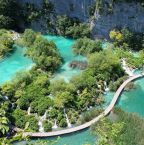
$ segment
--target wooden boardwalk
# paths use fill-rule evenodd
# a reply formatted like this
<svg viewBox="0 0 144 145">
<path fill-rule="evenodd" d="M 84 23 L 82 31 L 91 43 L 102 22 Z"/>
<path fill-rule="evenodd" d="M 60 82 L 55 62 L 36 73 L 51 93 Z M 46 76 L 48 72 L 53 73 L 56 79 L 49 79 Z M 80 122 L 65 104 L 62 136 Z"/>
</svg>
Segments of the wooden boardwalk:
<svg viewBox="0 0 144 145">
<path fill-rule="evenodd" d="M 124 82 L 122 84 L 118 89 L 115 94 L 109 106 L 105 109 L 103 113 L 102 113 L 98 116 L 92 120 L 79 126 L 75 127 L 62 130 L 49 132 L 42 132 L 44 133 L 39 132 L 33 133 L 29 132 L 25 132 L 24 135 L 24 136 L 39 137 L 46 137 L 57 136 L 67 134 L 78 131 L 85 129 L 89 127 L 93 124 L 100 120 L 103 117 L 109 114 L 115 105 L 120 96 L 120 95 L 127 84 L 132 81 L 142 77 L 144 76 L 144 73 L 142 74 L 135 75 L 129 78 Z"/>
</svg>

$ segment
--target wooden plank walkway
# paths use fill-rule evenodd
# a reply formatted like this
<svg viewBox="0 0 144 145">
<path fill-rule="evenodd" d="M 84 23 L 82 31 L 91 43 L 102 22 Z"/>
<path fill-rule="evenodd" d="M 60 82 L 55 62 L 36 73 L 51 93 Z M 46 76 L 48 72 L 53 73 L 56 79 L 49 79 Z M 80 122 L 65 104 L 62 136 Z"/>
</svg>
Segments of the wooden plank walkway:
<svg viewBox="0 0 144 145">
<path fill-rule="evenodd" d="M 46 137 L 57 136 L 71 133 L 79 131 L 85 129 L 89 127 L 93 124 L 100 120 L 103 117 L 109 114 L 115 105 L 117 101 L 120 96 L 120 95 L 127 84 L 132 81 L 142 77 L 144 76 L 144 73 L 142 74 L 135 75 L 129 78 L 124 82 L 122 84 L 118 89 L 115 94 L 109 106 L 105 109 L 103 113 L 102 113 L 98 116 L 92 120 L 79 126 L 77 126 L 75 127 L 62 130 L 49 132 L 42 132 L 44 133 L 38 132 L 33 133 L 29 132 L 25 132 L 23 135 L 25 136 L 38 137 Z"/>
</svg>

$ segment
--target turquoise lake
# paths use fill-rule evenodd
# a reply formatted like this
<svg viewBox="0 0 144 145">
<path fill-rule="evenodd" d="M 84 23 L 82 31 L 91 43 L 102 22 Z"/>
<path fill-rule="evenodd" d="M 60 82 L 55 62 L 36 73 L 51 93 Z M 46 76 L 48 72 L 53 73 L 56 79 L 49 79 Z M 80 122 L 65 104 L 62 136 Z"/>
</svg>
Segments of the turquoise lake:
<svg viewBox="0 0 144 145">
<path fill-rule="evenodd" d="M 59 50 L 59 51 L 64 59 L 64 63 L 60 69 L 54 76 L 55 77 L 51 80 L 58 79 L 63 79 L 68 82 L 73 76 L 81 72 L 80 70 L 74 69 L 69 68 L 69 65 L 70 61 L 75 60 L 84 60 L 87 58 L 80 56 L 75 56 L 72 51 L 72 45 L 74 44 L 74 40 L 66 39 L 62 37 L 52 36 L 47 35 L 43 37 L 47 38 L 45 39 L 51 40 L 55 42 Z M 16 51 L 10 56 L 5 58 L 4 60 L 0 62 L 0 84 L 2 84 L 7 81 L 11 79 L 18 71 L 23 70 L 29 69 L 32 67 L 33 63 L 29 58 L 23 56 L 24 52 L 24 48 L 17 47 Z M 136 113 L 144 117 L 144 78 L 142 79 L 136 80 L 135 83 L 136 88 L 127 92 L 123 92 L 117 104 L 119 106 L 126 111 Z M 83 131 L 67 135 L 61 137 L 60 142 L 59 140 L 58 145 L 80 145 L 88 143 L 92 145 L 94 145 L 95 141 L 95 136 L 91 135 L 89 130 L 85 130 Z M 110 92 L 105 96 L 108 103 L 111 99 L 114 93 Z M 17 145 L 24 145 L 27 143 L 23 142 L 19 142 L 21 143 L 17 143 Z"/>
<path fill-rule="evenodd" d="M 13 46 L 16 47 L 15 52 L 11 55 L 0 61 L 0 84 L 1 84 L 13 78 L 16 73 L 17 72 L 23 70 L 29 69 L 31 68 L 33 64 L 32 60 L 28 58 L 23 56 L 24 52 L 24 49 L 17 46 Z"/>
</svg>

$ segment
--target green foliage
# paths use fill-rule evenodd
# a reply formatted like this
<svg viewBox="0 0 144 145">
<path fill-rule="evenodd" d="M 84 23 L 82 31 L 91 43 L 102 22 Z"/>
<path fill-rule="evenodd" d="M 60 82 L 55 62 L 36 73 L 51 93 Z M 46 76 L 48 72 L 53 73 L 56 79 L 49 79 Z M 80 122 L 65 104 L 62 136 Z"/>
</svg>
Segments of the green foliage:
<svg viewBox="0 0 144 145">
<path fill-rule="evenodd" d="M 81 23 L 78 25 L 74 24 L 76 25 L 69 27 L 66 33 L 66 36 L 71 37 L 75 39 L 86 37 L 90 37 L 90 29 L 88 24 Z"/>
<path fill-rule="evenodd" d="M 72 124 L 73 124 L 77 123 L 79 116 L 79 114 L 78 110 L 70 109 L 69 109 L 67 113 L 69 119 L 71 123 Z"/>
<path fill-rule="evenodd" d="M 17 108 L 17 110 L 16 108 L 12 114 L 13 119 L 11 120 L 13 120 L 12 124 L 17 125 L 15 126 L 23 129 L 24 129 L 26 125 L 27 122 L 28 124 L 28 130 L 31 131 L 36 131 L 34 132 L 38 131 L 38 122 L 36 118 L 34 117 L 36 116 L 28 116 L 26 112 L 22 110 Z"/>
<path fill-rule="evenodd" d="M 49 88 L 52 94 L 55 95 L 59 92 L 68 91 L 66 92 L 74 93 L 76 91 L 75 86 L 75 84 L 69 83 L 67 83 L 63 80 L 58 80 L 56 81 L 55 81 L 50 84 L 50 88 Z"/>
<path fill-rule="evenodd" d="M 30 112 L 37 113 L 40 115 L 44 115 L 45 111 L 51 107 L 53 106 L 53 101 L 48 97 L 40 97 L 40 98 L 33 100 L 32 104 L 31 102 L 31 107 L 32 111 Z"/>
<path fill-rule="evenodd" d="M 143 49 L 144 45 L 144 34 L 142 33 L 137 33 L 131 32 L 131 31 L 127 29 L 123 29 L 119 30 L 113 29 L 115 30 L 110 31 L 110 35 L 109 33 L 110 38 L 113 42 L 115 46 L 118 46 L 123 48 L 124 49 L 135 50 L 139 50 Z"/>
<path fill-rule="evenodd" d="M 86 38 L 81 38 L 77 40 L 73 47 L 73 50 L 75 54 L 79 54 L 86 55 L 96 52 L 100 51 L 101 49 L 102 51 L 102 41 L 98 40 L 92 40 L 88 38 L 84 37 Z"/>
<path fill-rule="evenodd" d="M 0 0 L 0 29 L 3 28 L 12 28 L 17 25 L 19 21 L 17 20 L 20 19 L 20 13 L 18 13 L 16 12 L 20 10 L 20 8 L 16 0 Z"/>
<path fill-rule="evenodd" d="M 38 130 L 38 120 L 34 117 L 36 116 L 27 116 L 26 118 L 26 122 L 28 122 L 28 129 L 31 131 L 37 132 Z"/>
<path fill-rule="evenodd" d="M 65 15 L 61 16 L 59 16 L 57 17 L 56 26 L 58 30 L 58 34 L 63 35 L 67 37 L 73 38 L 76 39 L 82 37 L 90 37 L 90 29 L 88 25 L 89 24 L 84 24 L 80 23 L 78 19 L 71 18 Z"/>
<path fill-rule="evenodd" d="M 87 87 L 86 90 L 85 88 L 79 96 L 78 95 L 78 100 L 77 105 L 78 109 L 84 111 L 90 106 L 94 106 L 96 101 L 96 97 L 91 94 L 90 91 L 88 91 Z"/>
<path fill-rule="evenodd" d="M 74 101 L 74 97 L 70 92 L 64 91 L 66 92 L 58 92 L 55 97 L 54 103 L 55 107 L 62 108 L 69 107 L 73 105 Z"/>
<path fill-rule="evenodd" d="M 99 121 L 100 122 L 95 123 L 91 128 L 91 130 L 94 134 L 98 136 L 98 145 L 108 145 L 106 144 L 115 145 L 143 145 L 144 141 L 143 139 L 144 131 L 144 119 L 143 119 L 136 115 L 131 113 L 127 113 L 118 108 L 115 108 L 112 116 Z"/>
<path fill-rule="evenodd" d="M 68 28 L 72 26 L 76 23 L 78 24 L 80 22 L 76 19 L 73 19 L 65 15 L 61 16 L 57 16 L 57 18 L 56 25 L 59 31 L 59 34 L 62 35 L 66 35 L 66 32 Z"/>
<path fill-rule="evenodd" d="M 92 109 L 86 112 L 84 112 L 79 120 L 80 124 L 84 124 L 85 122 L 89 122 L 90 121 L 99 115 L 100 115 L 101 112 L 102 114 L 102 109 L 100 109 L 92 108 Z"/>
<path fill-rule="evenodd" d="M 129 52 L 131 51 L 127 51 L 119 48 L 117 48 L 114 50 L 116 55 L 120 58 L 124 58 L 126 61 L 128 66 L 135 69 L 136 68 L 142 69 L 141 68 L 143 67 L 144 61 L 144 51 L 142 50 L 137 53 L 137 55 L 134 55 L 136 54 Z"/>
<path fill-rule="evenodd" d="M 59 125 L 61 127 L 67 127 L 67 123 L 65 118 L 64 118 L 60 120 Z"/>
<path fill-rule="evenodd" d="M 49 110 L 47 116 L 49 117 L 47 118 L 51 118 L 54 119 L 58 117 L 58 115 L 59 111 L 57 109 L 53 108 Z"/>
<path fill-rule="evenodd" d="M 6 111 L 3 107 L 4 104 L 0 104 L 0 136 L 2 136 L 6 135 L 7 132 L 8 134 L 9 128 L 9 119 L 7 117 Z"/>
<path fill-rule="evenodd" d="M 33 78 L 33 82 L 24 88 L 23 92 L 24 92 L 21 97 L 18 101 L 19 107 L 22 109 L 28 109 L 28 106 L 29 108 L 31 102 L 34 102 L 32 108 L 34 109 L 33 111 L 38 113 L 38 111 L 41 115 L 43 113 L 45 108 L 48 108 L 49 105 L 53 103 L 52 102 L 50 98 L 46 97 L 49 93 L 48 89 L 49 85 L 48 76 L 45 74 L 39 74 L 39 75 Z M 47 103 L 47 105 L 42 105 L 43 103 Z M 35 104 L 39 103 L 39 106 Z"/>
<path fill-rule="evenodd" d="M 14 121 L 13 124 L 14 124 L 18 127 L 20 128 L 24 128 L 26 123 L 26 117 L 25 119 L 26 113 L 26 112 L 22 110 L 17 108 L 18 109 L 14 110 L 13 114 L 12 112 L 13 120 Z"/>
<path fill-rule="evenodd" d="M 36 19 L 40 18 L 40 12 L 42 11 L 38 10 L 38 7 L 37 9 L 35 5 L 30 3 L 26 3 L 26 4 L 22 6 L 23 15 L 24 23 L 30 23 L 34 20 L 38 20 Z"/>
<path fill-rule="evenodd" d="M 127 78 L 127 76 L 126 76 L 119 78 L 117 81 L 113 82 L 111 80 L 109 87 L 110 85 L 110 90 L 112 91 L 116 91 L 120 86 Z"/>
<path fill-rule="evenodd" d="M 117 122 L 124 122 L 124 125 L 121 132 L 122 132 L 119 137 L 117 137 L 116 143 L 119 143 L 129 145 L 135 145 L 135 144 L 139 145 L 143 145 L 144 143 L 144 138 L 143 140 L 144 132 L 144 119 L 135 114 L 130 113 L 126 113 L 120 109 L 115 109 L 114 112 L 118 117 Z"/>
<path fill-rule="evenodd" d="M 81 74 L 72 78 L 71 83 L 72 81 L 72 85 L 73 83 L 77 90 L 81 90 L 80 91 L 85 89 L 86 88 L 91 89 L 92 87 L 96 87 L 97 85 L 96 84 L 96 80 L 94 76 L 93 77 L 93 72 L 89 70 L 87 70 L 85 71 Z"/>
<path fill-rule="evenodd" d="M 120 77 L 124 75 L 124 72 L 121 66 L 119 58 L 110 50 L 106 50 L 99 53 L 96 53 L 92 54 L 89 58 L 89 66 L 88 66 L 90 70 L 92 70 L 95 75 L 97 75 L 97 77 L 103 80 L 103 79 L 107 81 L 113 80 L 114 81 L 118 79 Z"/>
<path fill-rule="evenodd" d="M 13 43 L 14 45 L 14 41 L 12 39 L 12 35 L 9 31 L 2 29 L 0 29 L 0 42 L 1 40 L 0 47 L 0 59 L 7 55 L 14 50 Z"/>
<path fill-rule="evenodd" d="M 59 53 L 57 49 L 55 44 L 52 42 L 45 39 L 41 36 L 39 37 L 37 37 L 34 42 L 33 45 L 28 48 L 27 49 L 27 50 L 26 54 L 30 57 L 31 57 L 32 59 L 36 64 L 38 68 L 39 66 L 42 70 L 52 72 L 58 68 L 61 64 L 61 58 Z M 34 39 L 33 38 L 30 42 L 30 43 L 33 42 Z M 36 36 L 32 37 L 35 38 L 35 37 Z M 22 40 L 25 41 L 25 39 Z"/>
<path fill-rule="evenodd" d="M 109 145 L 107 144 L 114 145 L 120 145 L 121 143 L 122 142 L 117 142 L 117 138 L 119 137 L 122 132 L 122 128 L 124 127 L 124 123 L 122 122 L 119 123 L 115 122 L 117 123 L 112 123 L 111 121 L 107 119 L 102 119 L 104 120 L 101 120 L 93 125 L 91 128 L 91 130 L 92 130 L 94 134 L 98 135 L 98 145 Z"/>
<path fill-rule="evenodd" d="M 47 132 L 51 131 L 52 129 L 52 123 L 48 121 L 44 121 L 43 123 L 44 131 Z"/>
<path fill-rule="evenodd" d="M 27 47 L 31 47 L 29 46 L 33 45 L 34 41 L 36 40 L 37 34 L 33 31 L 30 29 L 25 29 L 25 31 L 22 37 L 24 44 L 23 45 Z"/>
</svg>

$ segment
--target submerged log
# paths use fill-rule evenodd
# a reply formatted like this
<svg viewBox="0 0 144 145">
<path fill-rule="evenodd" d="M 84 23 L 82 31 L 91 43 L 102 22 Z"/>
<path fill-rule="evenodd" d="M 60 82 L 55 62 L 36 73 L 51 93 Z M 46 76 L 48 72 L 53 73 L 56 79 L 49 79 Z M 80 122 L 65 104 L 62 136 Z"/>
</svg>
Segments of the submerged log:
<svg viewBox="0 0 144 145">
<path fill-rule="evenodd" d="M 87 65 L 88 65 L 87 61 L 82 61 L 72 60 L 74 61 L 70 62 L 69 67 L 74 68 L 72 69 L 76 68 L 82 70 L 86 69 Z"/>
</svg>

